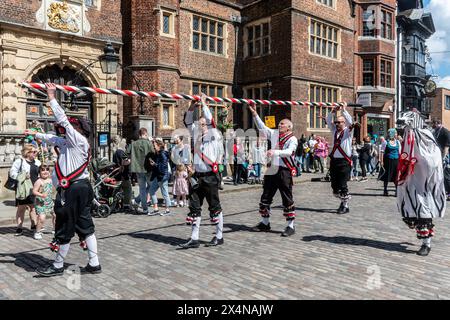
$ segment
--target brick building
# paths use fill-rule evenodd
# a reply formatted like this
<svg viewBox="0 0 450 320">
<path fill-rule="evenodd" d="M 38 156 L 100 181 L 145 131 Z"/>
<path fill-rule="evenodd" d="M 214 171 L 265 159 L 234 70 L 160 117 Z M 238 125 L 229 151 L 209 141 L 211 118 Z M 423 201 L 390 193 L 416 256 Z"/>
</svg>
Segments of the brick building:
<svg viewBox="0 0 450 320">
<path fill-rule="evenodd" d="M 241 48 L 239 59 L 242 66 L 238 82 L 243 96 L 250 98 L 274 98 L 284 100 L 296 100 L 322 102 L 354 101 L 353 34 L 354 22 L 352 1 L 331 1 L 306 0 L 302 1 L 277 1 L 275 5 L 269 1 L 258 2 L 245 6 L 242 11 Z M 321 116 L 326 116 L 331 109 L 317 106 L 305 107 L 270 106 L 259 109 L 260 116 L 275 115 L 277 124 L 284 117 L 291 118 L 294 124 L 294 131 L 299 138 L 301 134 L 307 135 L 314 133 L 330 137 L 329 130 Z M 252 126 L 252 120 L 245 107 L 243 112 L 235 112 L 236 120 L 244 129 Z M 261 42 L 262 46 L 257 45 Z"/>
<path fill-rule="evenodd" d="M 383 0 L 379 1 L 367 0 L 358 1 L 355 10 L 356 14 L 355 45 L 355 82 L 357 102 L 363 106 L 355 109 L 355 117 L 361 124 L 361 131 L 356 133 L 359 140 L 368 134 L 386 135 L 388 129 L 394 126 L 395 97 L 396 93 L 396 26 L 395 20 L 396 14 L 396 0 Z"/>
<path fill-rule="evenodd" d="M 450 89 L 446 88 L 437 88 L 435 92 L 435 97 L 430 98 L 432 107 L 430 108 L 431 112 L 430 116 L 430 120 L 437 119 L 441 120 L 444 127 L 450 130 Z"/>
<path fill-rule="evenodd" d="M 235 72 L 236 32 L 233 17 L 238 17 L 240 7 L 236 1 L 176 0 L 133 0 L 123 11 L 124 19 L 131 22 L 123 25 L 124 44 L 123 63 L 128 71 L 123 73 L 123 87 L 150 90 L 161 92 L 196 94 L 203 92 L 211 96 L 231 97 Z M 175 128 L 184 128 L 183 115 L 189 105 L 188 101 L 178 101 L 167 99 L 146 99 L 141 102 L 139 98 L 124 100 L 123 111 L 125 123 L 133 124 L 134 133 L 138 127 L 144 126 L 150 129 L 151 134 L 169 138 Z M 225 105 L 217 104 L 211 108 L 218 123 L 226 123 L 231 115 L 225 118 Z"/>
<path fill-rule="evenodd" d="M 1 0 L 0 5 L 0 172 L 1 185 L 3 186 L 7 172 L 14 158 L 20 155 L 23 132 L 33 120 L 39 121 L 46 130 L 52 129 L 53 118 L 45 104 L 46 98 L 30 93 L 18 87 L 18 82 L 23 80 L 39 82 L 50 81 L 62 84 L 84 85 L 102 87 L 117 87 L 118 76 L 102 74 L 98 58 L 102 53 L 107 41 L 111 41 L 116 50 L 120 50 L 122 43 L 122 30 L 121 3 L 117 0 L 72 0 L 68 1 L 50 0 Z M 87 95 L 73 100 L 79 107 L 79 112 L 87 115 L 97 123 L 102 123 L 110 109 L 113 115 L 117 114 L 119 101 L 116 96 L 96 95 Z M 68 98 L 59 92 L 59 100 L 67 107 L 71 102 Z"/>
<path fill-rule="evenodd" d="M 133 72 L 125 72 L 123 76 L 123 87 L 139 88 L 137 84 L 149 90 L 195 94 L 202 91 L 212 95 L 231 97 L 293 99 L 307 101 L 354 101 L 353 44 L 353 7 L 350 1 L 311 0 L 293 1 L 224 1 L 190 0 L 182 1 L 155 0 L 151 1 L 133 1 L 123 16 L 132 23 L 124 25 L 124 64 Z M 182 116 L 188 103 L 160 100 L 144 101 L 143 106 L 145 116 L 139 117 L 148 121 L 153 133 L 167 137 L 173 129 L 182 127 Z M 329 109 L 317 107 L 271 107 L 263 106 L 258 108 L 261 116 L 274 115 L 277 122 L 284 117 L 293 118 L 296 134 L 316 132 L 327 135 L 329 131 L 318 115 L 326 115 Z M 235 105 L 226 121 L 233 122 L 237 127 L 247 129 L 253 125 L 246 106 Z M 124 115 L 131 115 L 125 121 L 131 121 L 140 113 L 142 105 L 138 97 L 133 100 L 124 100 Z M 220 105 L 215 108 L 216 115 L 220 113 Z"/>
</svg>

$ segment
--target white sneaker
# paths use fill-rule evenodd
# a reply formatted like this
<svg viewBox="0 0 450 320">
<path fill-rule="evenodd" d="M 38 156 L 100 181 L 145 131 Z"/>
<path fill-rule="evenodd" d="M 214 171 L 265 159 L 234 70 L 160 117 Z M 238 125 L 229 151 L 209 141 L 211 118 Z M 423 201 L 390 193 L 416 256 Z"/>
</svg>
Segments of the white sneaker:
<svg viewBox="0 0 450 320">
<path fill-rule="evenodd" d="M 36 232 L 35 234 L 34 232 L 34 239 L 37 240 L 41 240 L 42 238 L 42 234 L 40 232 Z"/>
<path fill-rule="evenodd" d="M 184 206 L 184 202 L 182 201 L 180 201 L 179 204 L 180 207 L 183 207 Z"/>
</svg>

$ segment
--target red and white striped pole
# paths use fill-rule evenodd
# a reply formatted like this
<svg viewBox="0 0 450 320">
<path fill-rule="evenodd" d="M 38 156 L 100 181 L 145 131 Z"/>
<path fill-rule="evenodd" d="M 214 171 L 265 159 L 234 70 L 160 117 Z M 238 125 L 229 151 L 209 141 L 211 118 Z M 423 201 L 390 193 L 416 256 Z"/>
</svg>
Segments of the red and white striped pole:
<svg viewBox="0 0 450 320">
<path fill-rule="evenodd" d="M 178 93 L 171 94 L 162 92 L 151 92 L 117 89 L 108 89 L 92 87 L 81 87 L 56 84 L 56 88 L 60 91 L 77 93 L 82 92 L 96 94 L 112 94 L 131 97 L 136 96 L 151 98 L 167 98 L 179 100 L 183 100 L 200 101 L 200 95 L 190 95 Z M 222 103 L 226 102 L 230 103 L 243 104 L 279 105 L 306 106 L 322 106 L 326 107 L 341 106 L 345 106 L 348 104 L 344 102 L 337 103 L 323 102 L 308 102 L 292 100 L 291 101 L 273 100 L 254 99 L 234 98 L 210 97 L 208 95 L 207 100 Z M 31 89 L 46 90 L 45 84 L 39 83 L 20 82 L 20 86 Z"/>
</svg>

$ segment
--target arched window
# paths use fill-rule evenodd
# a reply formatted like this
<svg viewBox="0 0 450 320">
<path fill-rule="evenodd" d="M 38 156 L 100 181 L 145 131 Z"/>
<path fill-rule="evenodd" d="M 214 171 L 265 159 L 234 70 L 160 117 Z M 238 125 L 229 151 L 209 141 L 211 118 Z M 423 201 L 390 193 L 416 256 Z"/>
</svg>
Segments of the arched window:
<svg viewBox="0 0 450 320">
<path fill-rule="evenodd" d="M 44 131 L 53 131 L 54 117 L 50 108 L 47 104 L 47 100 L 46 96 L 37 94 L 30 91 L 27 94 L 26 108 L 27 128 L 29 128 L 33 121 L 38 121 L 41 125 Z M 50 82 L 62 85 L 89 86 L 89 84 L 81 75 L 77 75 L 75 70 L 68 67 L 61 68 L 57 65 L 51 65 L 40 70 L 31 78 L 31 82 L 42 83 Z M 93 119 L 92 94 L 88 94 L 66 95 L 63 91 L 57 90 L 56 97 L 61 106 L 67 109 L 71 109 L 76 108 L 84 113 L 88 118 Z"/>
</svg>

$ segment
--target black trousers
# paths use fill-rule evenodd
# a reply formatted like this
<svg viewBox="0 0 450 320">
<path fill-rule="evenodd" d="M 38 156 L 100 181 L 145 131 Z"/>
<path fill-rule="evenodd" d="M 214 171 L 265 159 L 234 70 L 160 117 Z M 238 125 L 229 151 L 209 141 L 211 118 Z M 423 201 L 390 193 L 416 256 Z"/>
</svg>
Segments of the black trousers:
<svg viewBox="0 0 450 320">
<path fill-rule="evenodd" d="M 367 167 L 368 161 L 365 159 L 360 158 L 359 161 L 362 172 L 362 177 L 366 177 L 367 175 Z"/>
<path fill-rule="evenodd" d="M 261 197 L 261 205 L 269 208 L 277 191 L 279 190 L 282 199 L 282 203 L 285 210 L 289 209 L 293 209 L 294 203 L 292 192 L 293 178 L 290 170 L 284 167 L 280 166 L 276 174 L 272 175 L 265 175 L 264 178 L 263 189 L 263 193 Z"/>
<path fill-rule="evenodd" d="M 75 234 L 82 240 L 95 232 L 95 228 L 91 214 L 91 207 L 94 196 L 92 186 L 88 180 L 81 180 L 72 183 L 67 190 L 63 190 L 62 188 L 58 188 L 54 209 L 56 217 L 55 226 L 55 240 L 60 244 L 65 244 L 69 243 Z"/>
<path fill-rule="evenodd" d="M 348 193 L 348 189 L 347 182 L 350 178 L 351 166 L 347 160 L 343 158 L 332 158 L 330 164 L 330 176 L 332 189 L 334 194 L 347 195 Z"/>
<path fill-rule="evenodd" d="M 201 212 L 203 203 L 206 198 L 211 218 L 218 215 L 222 210 L 219 197 L 219 189 L 220 179 L 218 174 L 211 173 L 211 174 L 204 176 L 196 176 L 198 180 L 198 187 L 194 189 L 190 186 L 189 201 L 189 209 L 190 211 L 188 215 L 192 217 L 197 217 L 201 216 Z"/>
</svg>

